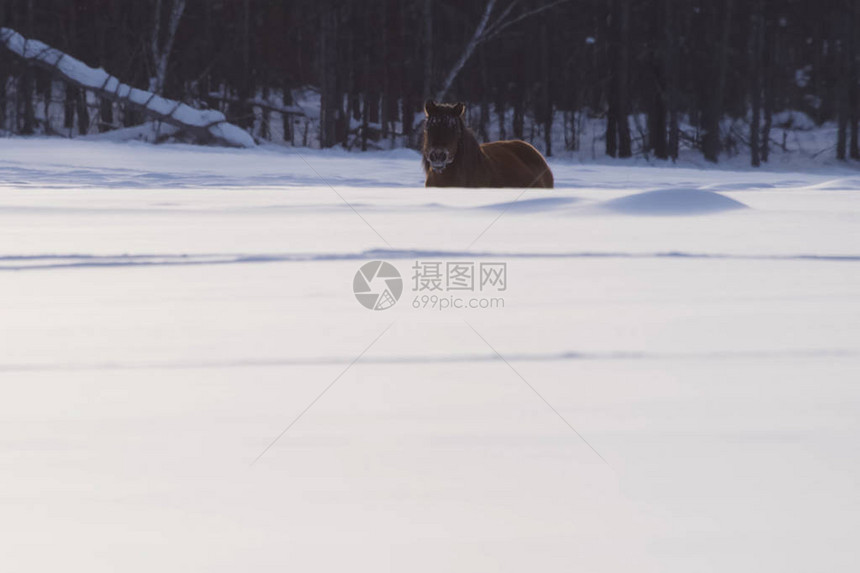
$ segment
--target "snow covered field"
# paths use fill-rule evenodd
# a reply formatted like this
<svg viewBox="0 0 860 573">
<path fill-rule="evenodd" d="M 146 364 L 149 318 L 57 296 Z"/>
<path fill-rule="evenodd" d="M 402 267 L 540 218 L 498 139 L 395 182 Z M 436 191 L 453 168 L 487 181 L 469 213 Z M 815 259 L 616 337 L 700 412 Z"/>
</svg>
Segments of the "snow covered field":
<svg viewBox="0 0 860 573">
<path fill-rule="evenodd" d="M 860 503 L 860 172 L 835 168 L 796 172 L 705 170 L 641 165 L 553 163 L 557 190 L 425 190 L 417 154 L 407 151 L 368 154 L 222 149 L 0 138 L 0 569 L 7 571 L 167 572 L 366 571 L 832 572 L 857 570 Z M 495 292 L 504 309 L 423 309 L 412 279 L 416 262 L 507 263 L 507 289 Z M 353 296 L 353 275 L 366 260 L 390 261 L 403 277 L 404 293 L 393 309 L 368 311 Z"/>
</svg>

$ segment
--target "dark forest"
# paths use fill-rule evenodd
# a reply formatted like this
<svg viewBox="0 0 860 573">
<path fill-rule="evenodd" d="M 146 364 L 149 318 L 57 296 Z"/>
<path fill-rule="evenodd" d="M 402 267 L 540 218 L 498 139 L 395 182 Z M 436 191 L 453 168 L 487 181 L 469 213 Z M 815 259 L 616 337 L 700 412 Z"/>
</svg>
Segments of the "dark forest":
<svg viewBox="0 0 860 573">
<path fill-rule="evenodd" d="M 713 163 L 726 155 L 747 155 L 752 165 L 760 165 L 782 141 L 774 133 L 801 112 L 816 125 L 834 124 L 833 158 L 860 159 L 858 136 L 858 2 L 852 0 L 358 0 L 347 2 L 325 0 L 0 0 L 0 25 L 52 46 L 127 83 L 203 109 L 217 109 L 260 141 L 319 147 L 342 146 L 357 150 L 416 145 L 424 99 L 468 102 L 470 125 L 481 140 L 522 137 L 550 155 L 576 151 L 585 144 L 578 131 L 589 122 L 600 126 L 598 145 L 610 157 L 677 158 L 681 149 L 695 150 Z M 112 130 L 142 123 L 142 113 L 58 80 L 49 70 L 33 67 L 0 46 L 0 130 L 6 134 L 51 134 L 68 136 Z"/>
</svg>

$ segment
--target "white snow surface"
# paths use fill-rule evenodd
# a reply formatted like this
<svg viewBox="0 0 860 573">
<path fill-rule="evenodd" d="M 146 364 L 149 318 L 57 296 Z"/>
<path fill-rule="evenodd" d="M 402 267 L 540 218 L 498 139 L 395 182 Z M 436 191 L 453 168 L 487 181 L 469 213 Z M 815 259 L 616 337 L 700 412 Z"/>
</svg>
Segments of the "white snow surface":
<svg viewBox="0 0 860 573">
<path fill-rule="evenodd" d="M 7 571 L 167 572 L 384 571 L 804 572 L 857 570 L 860 500 L 860 172 L 834 167 L 806 172 L 705 170 L 624 163 L 582 164 L 553 162 L 556 190 L 425 190 L 418 155 L 410 151 L 364 154 L 277 149 L 236 150 L 7 137 L 0 142 L 0 567 Z M 418 260 L 508 263 L 503 310 L 414 310 L 410 267 Z M 362 263 L 374 259 L 391 261 L 404 276 L 404 297 L 389 311 L 368 311 L 352 295 L 353 276 Z"/>
</svg>

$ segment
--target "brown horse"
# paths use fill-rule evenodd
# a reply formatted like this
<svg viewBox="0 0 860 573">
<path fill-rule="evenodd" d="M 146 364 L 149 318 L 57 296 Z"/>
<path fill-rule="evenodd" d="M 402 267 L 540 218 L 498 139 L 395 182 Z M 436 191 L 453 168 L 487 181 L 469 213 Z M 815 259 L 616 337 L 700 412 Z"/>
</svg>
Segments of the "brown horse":
<svg viewBox="0 0 860 573">
<path fill-rule="evenodd" d="M 464 119 L 465 107 L 463 103 L 449 104 L 437 103 L 429 99 L 425 104 L 426 116 L 423 147 L 423 165 L 426 175 L 425 187 L 529 187 L 552 188 L 554 183 L 552 172 L 540 152 L 528 143 L 520 140 L 501 141 L 479 144 L 473 133 L 465 125 Z"/>
</svg>

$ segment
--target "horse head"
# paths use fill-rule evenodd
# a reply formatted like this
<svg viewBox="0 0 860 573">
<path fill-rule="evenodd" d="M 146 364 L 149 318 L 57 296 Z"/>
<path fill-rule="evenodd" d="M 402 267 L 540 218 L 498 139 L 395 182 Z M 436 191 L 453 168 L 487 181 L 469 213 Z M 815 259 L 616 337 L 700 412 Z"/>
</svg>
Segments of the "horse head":
<svg viewBox="0 0 860 573">
<path fill-rule="evenodd" d="M 423 156 L 426 163 L 435 173 L 440 173 L 455 160 L 465 128 L 464 117 L 466 106 L 462 103 L 451 104 L 437 103 L 429 99 L 424 106 L 426 117 L 424 132 Z"/>
</svg>

